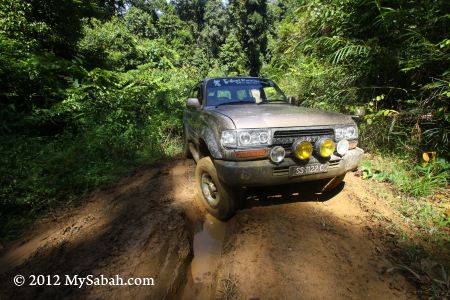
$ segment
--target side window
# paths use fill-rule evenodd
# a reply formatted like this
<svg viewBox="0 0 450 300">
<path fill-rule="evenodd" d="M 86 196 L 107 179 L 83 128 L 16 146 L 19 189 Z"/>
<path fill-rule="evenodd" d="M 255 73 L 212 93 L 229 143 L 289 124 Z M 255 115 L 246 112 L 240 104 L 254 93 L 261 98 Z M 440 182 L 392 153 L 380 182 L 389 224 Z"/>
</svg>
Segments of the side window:
<svg viewBox="0 0 450 300">
<path fill-rule="evenodd" d="M 264 92 L 265 96 L 268 101 L 275 100 L 280 100 L 277 98 L 279 98 L 278 94 L 275 88 L 270 86 L 268 87 L 264 87 Z"/>
<path fill-rule="evenodd" d="M 214 97 L 215 95 L 215 91 L 213 90 L 214 91 L 208 90 L 208 95 L 207 96 L 209 100 L 210 97 Z"/>
</svg>

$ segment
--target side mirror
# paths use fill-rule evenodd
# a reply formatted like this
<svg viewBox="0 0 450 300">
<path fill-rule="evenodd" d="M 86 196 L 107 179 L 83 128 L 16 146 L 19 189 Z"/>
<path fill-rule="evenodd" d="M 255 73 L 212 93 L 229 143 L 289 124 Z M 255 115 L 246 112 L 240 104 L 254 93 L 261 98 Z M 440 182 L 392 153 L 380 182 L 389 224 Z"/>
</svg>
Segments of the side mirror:
<svg viewBox="0 0 450 300">
<path fill-rule="evenodd" d="M 288 96 L 288 103 L 292 105 L 297 105 L 297 99 L 293 96 Z"/>
<path fill-rule="evenodd" d="M 363 107 L 357 107 L 355 111 L 355 115 L 351 117 L 356 121 L 360 121 L 364 118 L 365 114 L 365 108 Z"/>
<path fill-rule="evenodd" d="M 186 102 L 187 107 L 190 108 L 199 108 L 201 106 L 198 98 L 188 98 Z"/>
</svg>

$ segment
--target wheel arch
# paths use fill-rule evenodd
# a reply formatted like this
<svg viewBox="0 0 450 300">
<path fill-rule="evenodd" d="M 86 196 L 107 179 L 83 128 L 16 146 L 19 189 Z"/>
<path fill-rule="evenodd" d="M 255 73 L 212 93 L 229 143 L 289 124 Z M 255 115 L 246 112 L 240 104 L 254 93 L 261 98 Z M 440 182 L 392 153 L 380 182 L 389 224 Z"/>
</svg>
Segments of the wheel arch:
<svg viewBox="0 0 450 300">
<path fill-rule="evenodd" d="M 218 134 L 214 134 L 213 130 L 210 128 L 206 128 L 204 129 L 203 129 L 201 134 L 199 138 L 198 139 L 198 148 L 200 156 L 203 157 L 209 156 L 212 159 L 220 159 L 222 158 L 222 154 L 219 147 L 219 143 L 217 142 L 218 136 Z"/>
<path fill-rule="evenodd" d="M 198 147 L 199 157 L 201 158 L 206 157 L 210 156 L 209 157 L 213 158 L 206 143 L 203 138 L 200 138 L 199 140 Z"/>
</svg>

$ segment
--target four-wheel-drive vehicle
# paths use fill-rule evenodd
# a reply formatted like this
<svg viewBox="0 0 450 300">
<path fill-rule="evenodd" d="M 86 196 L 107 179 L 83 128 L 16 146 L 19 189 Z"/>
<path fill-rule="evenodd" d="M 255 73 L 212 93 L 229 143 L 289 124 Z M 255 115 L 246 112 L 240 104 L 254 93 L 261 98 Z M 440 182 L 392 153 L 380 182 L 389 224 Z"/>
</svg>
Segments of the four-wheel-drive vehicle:
<svg viewBox="0 0 450 300">
<path fill-rule="evenodd" d="M 198 197 L 212 215 L 223 220 L 232 216 L 238 207 L 237 192 L 241 187 L 264 186 L 313 181 L 319 181 L 322 192 L 335 188 L 343 179 L 347 172 L 356 169 L 363 155 L 363 150 L 357 147 L 358 139 L 358 128 L 351 116 L 297 106 L 293 97 L 287 98 L 276 84 L 270 80 L 252 77 L 231 77 L 227 78 L 209 78 L 197 84 L 190 93 L 183 118 L 184 128 L 184 153 L 186 157 L 193 157 L 196 162 L 195 181 Z"/>
</svg>

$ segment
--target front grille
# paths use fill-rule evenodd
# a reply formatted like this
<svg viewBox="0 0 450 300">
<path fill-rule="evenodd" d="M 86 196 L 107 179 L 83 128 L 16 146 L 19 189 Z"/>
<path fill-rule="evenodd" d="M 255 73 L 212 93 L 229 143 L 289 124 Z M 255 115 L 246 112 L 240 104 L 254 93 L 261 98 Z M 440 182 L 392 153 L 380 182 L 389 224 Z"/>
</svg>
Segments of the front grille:
<svg viewBox="0 0 450 300">
<path fill-rule="evenodd" d="M 306 136 L 327 135 L 333 135 L 334 133 L 333 129 L 301 129 L 299 130 L 279 130 L 274 132 L 274 138 L 283 137 L 296 137 Z"/>
<path fill-rule="evenodd" d="M 319 138 L 326 137 L 333 139 L 334 135 L 334 130 L 330 128 L 328 129 L 309 129 L 287 130 L 278 130 L 274 132 L 273 137 L 273 145 L 279 145 L 285 147 L 290 147 L 295 140 L 300 139 L 305 139 L 313 143 L 319 139 Z"/>
</svg>

